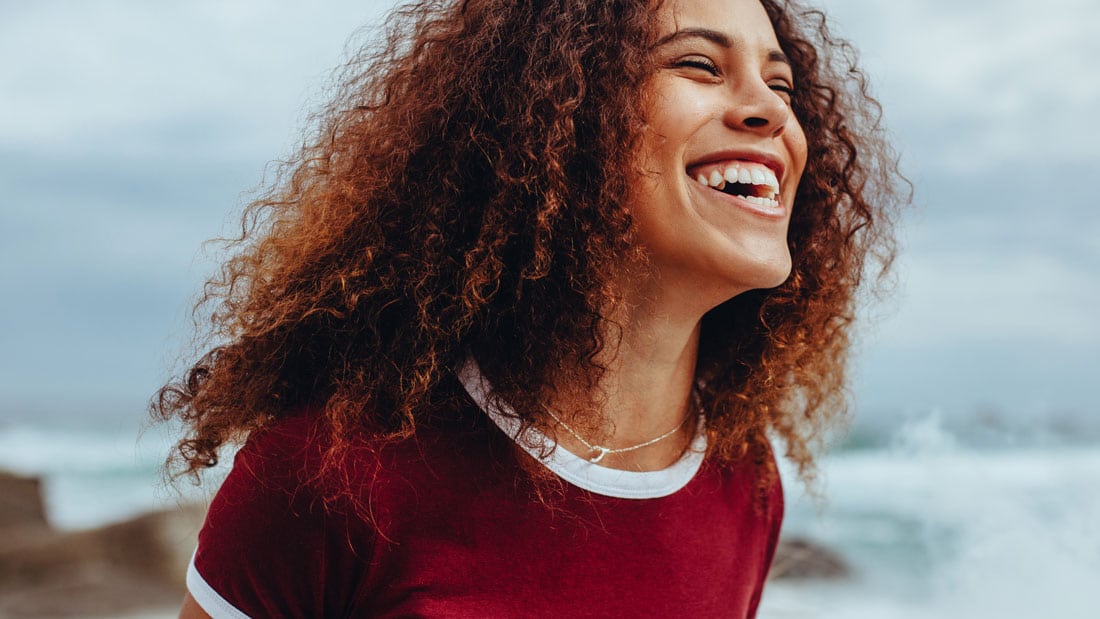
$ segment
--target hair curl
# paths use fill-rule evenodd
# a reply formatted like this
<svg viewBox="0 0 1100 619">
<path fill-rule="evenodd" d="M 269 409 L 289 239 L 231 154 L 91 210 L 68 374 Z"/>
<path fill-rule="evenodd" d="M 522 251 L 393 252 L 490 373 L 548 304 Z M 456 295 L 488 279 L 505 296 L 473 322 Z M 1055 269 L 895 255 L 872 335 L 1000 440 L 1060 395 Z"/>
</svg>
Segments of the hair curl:
<svg viewBox="0 0 1100 619">
<path fill-rule="evenodd" d="M 618 171 L 630 167 L 644 121 L 637 101 L 653 68 L 654 2 L 643 0 L 463 0 L 431 0 L 403 5 L 391 15 L 383 38 L 346 64 L 334 101 L 317 116 L 316 131 L 267 191 L 245 209 L 241 236 L 228 242 L 233 254 L 204 288 L 195 315 L 209 318 L 203 354 L 181 378 L 162 387 L 150 406 L 155 416 L 183 419 L 189 431 L 176 450 L 178 471 L 196 473 L 216 463 L 221 446 L 277 419 L 308 410 L 323 417 L 332 437 L 329 455 L 336 458 L 356 434 L 390 438 L 414 436 L 418 422 L 439 402 L 442 380 L 471 354 L 503 400 L 527 423 L 542 425 L 540 402 L 565 378 L 595 380 L 609 325 L 602 312 L 615 300 L 607 268 L 634 254 L 628 241 L 631 216 L 621 203 L 626 187 Z M 844 407 L 846 358 L 857 290 L 873 261 L 885 272 L 894 252 L 892 225 L 902 179 L 879 124 L 880 113 L 848 44 L 830 35 L 823 14 L 794 2 L 762 0 L 799 85 L 792 109 L 808 135 L 809 155 L 789 229 L 793 274 L 778 288 L 745 293 L 712 310 L 703 319 L 697 378 L 710 436 L 710 456 L 728 461 L 753 448 L 766 449 L 769 431 L 784 439 L 789 456 L 807 477 L 812 471 L 814 439 Z"/>
</svg>

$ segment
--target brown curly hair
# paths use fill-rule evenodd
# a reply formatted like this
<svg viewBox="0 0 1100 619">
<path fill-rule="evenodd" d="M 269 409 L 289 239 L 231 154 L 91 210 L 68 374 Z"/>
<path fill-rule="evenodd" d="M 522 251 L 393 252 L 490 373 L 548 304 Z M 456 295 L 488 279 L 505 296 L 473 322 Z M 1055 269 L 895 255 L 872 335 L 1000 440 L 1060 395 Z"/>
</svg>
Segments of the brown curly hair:
<svg viewBox="0 0 1100 619">
<path fill-rule="evenodd" d="M 610 336 L 605 310 L 616 301 L 608 268 L 638 254 L 629 242 L 630 215 L 621 202 L 627 190 L 620 170 L 630 167 L 644 122 L 638 98 L 654 68 L 650 57 L 658 32 L 651 0 L 463 0 L 430 0 L 403 5 L 392 13 L 382 37 L 345 65 L 334 101 L 316 117 L 316 130 L 267 191 L 245 209 L 241 236 L 228 242 L 233 255 L 206 285 L 195 309 L 206 350 L 181 378 L 162 387 L 150 406 L 155 416 L 182 419 L 190 429 L 175 453 L 178 471 L 196 473 L 216 463 L 220 447 L 280 418 L 312 410 L 330 431 L 329 460 L 335 462 L 354 436 L 409 437 L 441 399 L 443 382 L 464 359 L 473 356 L 501 399 L 526 423 L 546 427 L 539 404 L 565 380 L 597 382 L 602 369 L 595 360 Z M 858 286 L 876 263 L 883 274 L 894 253 L 892 226 L 902 180 L 879 123 L 880 114 L 849 45 L 829 35 L 824 15 L 794 2 L 762 0 L 792 66 L 798 91 L 791 105 L 808 138 L 808 159 L 789 229 L 793 273 L 781 287 L 740 294 L 703 317 L 696 381 L 710 439 L 708 456 L 728 462 L 751 449 L 767 450 L 769 432 L 784 440 L 788 455 L 807 477 L 812 471 L 814 441 L 844 407 L 846 358 Z"/>
</svg>

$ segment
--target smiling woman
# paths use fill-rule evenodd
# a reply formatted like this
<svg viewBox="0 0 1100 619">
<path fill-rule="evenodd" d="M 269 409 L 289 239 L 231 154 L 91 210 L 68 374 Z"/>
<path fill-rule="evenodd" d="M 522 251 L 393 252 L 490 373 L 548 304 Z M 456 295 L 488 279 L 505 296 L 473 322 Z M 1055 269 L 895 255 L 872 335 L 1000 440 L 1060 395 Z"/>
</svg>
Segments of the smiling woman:
<svg viewBox="0 0 1100 619">
<path fill-rule="evenodd" d="M 349 64 L 342 91 L 322 116 L 318 134 L 266 196 L 249 207 L 236 252 L 204 290 L 216 341 L 183 378 L 162 388 L 152 409 L 189 424 L 177 454 L 185 472 L 213 465 L 226 442 L 248 438 L 210 509 L 189 573 L 185 616 L 753 616 L 775 548 L 784 506 L 768 434 L 776 435 L 806 478 L 813 474 L 811 444 L 843 406 L 843 379 L 854 295 L 872 255 L 888 261 L 897 172 L 875 124 L 877 111 L 845 46 L 830 39 L 819 13 L 769 0 L 554 1 L 470 0 L 414 3 L 395 11 L 385 43 Z"/>
</svg>

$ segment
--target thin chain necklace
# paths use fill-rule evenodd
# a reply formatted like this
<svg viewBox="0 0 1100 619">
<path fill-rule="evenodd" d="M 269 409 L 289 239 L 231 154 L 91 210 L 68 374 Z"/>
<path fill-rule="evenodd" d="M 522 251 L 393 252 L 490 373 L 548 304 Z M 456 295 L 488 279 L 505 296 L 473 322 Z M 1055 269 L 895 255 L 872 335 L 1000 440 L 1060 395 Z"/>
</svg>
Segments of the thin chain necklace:
<svg viewBox="0 0 1100 619">
<path fill-rule="evenodd" d="M 683 427 L 691 415 L 686 415 L 678 425 L 667 432 L 657 437 L 636 445 L 620 448 L 611 448 L 590 443 L 556 415 L 548 407 L 542 407 L 552 418 L 595 455 L 589 457 L 588 461 L 592 463 L 599 463 L 606 455 L 630 452 L 655 444 L 670 437 Z"/>
</svg>

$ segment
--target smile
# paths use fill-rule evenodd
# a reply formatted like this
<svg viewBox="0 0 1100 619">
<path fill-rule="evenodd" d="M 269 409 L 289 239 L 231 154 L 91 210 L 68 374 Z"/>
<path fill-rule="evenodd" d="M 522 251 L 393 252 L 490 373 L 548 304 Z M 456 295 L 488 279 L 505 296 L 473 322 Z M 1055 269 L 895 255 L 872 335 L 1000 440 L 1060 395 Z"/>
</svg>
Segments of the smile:
<svg viewBox="0 0 1100 619">
<path fill-rule="evenodd" d="M 779 192 L 779 182 L 775 172 L 766 165 L 744 161 L 733 161 L 694 167 L 688 172 L 699 184 L 730 195 L 740 197 L 754 204 L 766 207 L 777 208 L 781 205 L 777 199 Z"/>
</svg>

